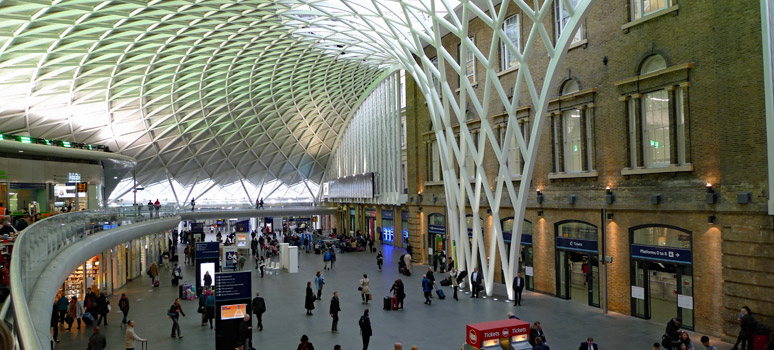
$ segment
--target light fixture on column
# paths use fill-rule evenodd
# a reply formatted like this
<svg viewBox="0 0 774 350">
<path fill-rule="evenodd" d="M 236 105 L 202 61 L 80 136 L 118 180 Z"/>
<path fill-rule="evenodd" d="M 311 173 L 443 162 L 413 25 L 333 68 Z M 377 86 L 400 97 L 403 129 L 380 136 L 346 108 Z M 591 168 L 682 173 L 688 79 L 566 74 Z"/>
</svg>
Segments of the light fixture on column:
<svg viewBox="0 0 774 350">
<path fill-rule="evenodd" d="M 544 197 L 540 189 L 537 189 L 537 194 L 536 199 L 537 197 L 537 203 L 542 204 L 544 200 Z"/>
<path fill-rule="evenodd" d="M 435 194 L 433 194 L 433 203 L 436 203 L 438 199 L 437 195 Z"/>
<path fill-rule="evenodd" d="M 543 210 L 538 210 L 537 212 L 537 216 L 540 217 L 544 216 L 543 215 Z"/>
<path fill-rule="evenodd" d="M 606 203 L 609 204 L 613 204 L 615 201 L 615 194 L 614 194 L 609 186 L 607 186 L 606 189 Z"/>
<path fill-rule="evenodd" d="M 712 185 L 708 182 L 706 185 L 706 195 L 705 199 L 707 204 L 715 204 L 717 201 L 717 194 L 714 190 Z"/>
<path fill-rule="evenodd" d="M 609 220 L 613 220 L 614 217 L 614 213 L 612 212 L 607 212 L 607 219 Z"/>
<path fill-rule="evenodd" d="M 419 206 L 421 207 L 418 207 L 419 212 L 422 212 L 423 211 L 423 207 Z"/>
<path fill-rule="evenodd" d="M 421 203 L 423 199 L 423 196 L 421 192 L 418 192 L 417 201 L 417 203 Z"/>
<path fill-rule="evenodd" d="M 716 220 L 716 217 L 714 215 L 710 215 L 709 217 L 708 215 L 708 224 L 714 224 Z"/>
</svg>

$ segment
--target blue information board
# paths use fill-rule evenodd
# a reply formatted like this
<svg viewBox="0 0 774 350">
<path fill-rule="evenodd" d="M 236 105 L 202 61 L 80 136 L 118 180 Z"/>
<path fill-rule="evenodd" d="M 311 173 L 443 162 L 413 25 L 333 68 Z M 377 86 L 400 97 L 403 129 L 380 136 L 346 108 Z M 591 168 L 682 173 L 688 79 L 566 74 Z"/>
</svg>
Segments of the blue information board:
<svg viewBox="0 0 774 350">
<path fill-rule="evenodd" d="M 633 258 L 640 258 L 652 260 L 657 260 L 677 263 L 690 264 L 692 263 L 692 251 L 687 249 L 683 249 L 668 247 L 649 246 L 632 244 L 631 249 L 632 249 L 631 253 Z"/>
<path fill-rule="evenodd" d="M 215 297 L 218 303 L 230 300 L 251 299 L 251 271 L 245 271 L 243 272 L 221 272 L 215 274 Z"/>
<path fill-rule="evenodd" d="M 596 241 L 577 239 L 561 237 L 557 237 L 556 242 L 557 248 L 583 251 L 594 252 L 598 252 L 598 242 Z"/>
<path fill-rule="evenodd" d="M 532 245 L 532 235 L 530 234 L 526 234 L 522 233 L 521 238 L 521 244 Z M 508 231 L 503 231 L 503 237 L 505 242 L 511 242 L 512 240 L 512 232 Z"/>
<path fill-rule="evenodd" d="M 219 242 L 196 242 L 196 260 L 203 259 L 219 259 Z"/>
<path fill-rule="evenodd" d="M 428 229 L 429 233 L 440 234 L 445 234 L 446 232 L 446 226 L 444 225 L 429 225 Z"/>
<path fill-rule="evenodd" d="M 391 210 L 383 210 L 382 213 L 382 219 L 386 219 L 390 220 L 394 219 L 394 212 Z"/>
</svg>

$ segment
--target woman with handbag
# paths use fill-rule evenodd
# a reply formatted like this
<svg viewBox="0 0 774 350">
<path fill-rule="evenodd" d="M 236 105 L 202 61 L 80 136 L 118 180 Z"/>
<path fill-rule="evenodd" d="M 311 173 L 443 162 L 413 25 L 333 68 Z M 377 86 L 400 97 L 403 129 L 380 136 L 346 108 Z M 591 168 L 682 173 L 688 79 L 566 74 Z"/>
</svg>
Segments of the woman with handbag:
<svg viewBox="0 0 774 350">
<path fill-rule="evenodd" d="M 370 282 L 367 276 L 367 274 L 364 274 L 362 280 L 361 278 L 359 282 L 359 286 L 358 290 L 361 292 L 362 303 L 367 305 L 370 298 L 370 293 L 369 284 Z"/>
<path fill-rule="evenodd" d="M 182 314 L 184 318 L 186 316 L 183 311 L 179 302 L 179 298 L 176 298 L 173 304 L 168 311 L 167 315 L 172 319 L 173 323 L 171 337 L 174 338 L 176 332 L 178 338 L 181 339 L 183 338 L 178 321 L 179 319 L 179 315 Z"/>
</svg>

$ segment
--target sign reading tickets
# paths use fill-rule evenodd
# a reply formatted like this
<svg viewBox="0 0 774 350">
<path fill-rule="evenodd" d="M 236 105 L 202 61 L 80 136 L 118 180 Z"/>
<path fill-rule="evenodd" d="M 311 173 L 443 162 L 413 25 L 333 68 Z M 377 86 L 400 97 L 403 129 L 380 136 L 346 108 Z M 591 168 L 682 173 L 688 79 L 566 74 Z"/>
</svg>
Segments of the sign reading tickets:
<svg viewBox="0 0 774 350">
<path fill-rule="evenodd" d="M 251 298 L 251 271 L 245 271 L 243 272 L 221 272 L 215 274 L 215 297 L 217 302 L 221 302 L 231 300 L 242 300 Z"/>
<path fill-rule="evenodd" d="M 596 241 L 577 239 L 561 237 L 556 237 L 556 247 L 560 248 L 584 251 L 593 252 L 598 252 L 598 242 Z"/>
<path fill-rule="evenodd" d="M 515 319 L 506 319 L 508 320 L 494 321 L 466 325 L 466 343 L 477 348 L 481 348 L 486 341 L 497 339 L 510 338 L 516 342 L 526 341 L 530 328 L 530 323 Z"/>
</svg>

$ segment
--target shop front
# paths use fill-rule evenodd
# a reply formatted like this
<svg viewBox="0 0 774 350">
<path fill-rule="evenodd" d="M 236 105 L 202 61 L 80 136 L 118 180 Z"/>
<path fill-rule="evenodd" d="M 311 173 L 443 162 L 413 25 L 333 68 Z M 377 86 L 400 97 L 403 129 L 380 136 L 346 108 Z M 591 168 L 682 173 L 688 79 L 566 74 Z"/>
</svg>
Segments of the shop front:
<svg viewBox="0 0 774 350">
<path fill-rule="evenodd" d="M 446 219 L 444 214 L 431 214 L 428 218 L 428 241 L 427 239 L 428 247 L 428 261 L 432 261 L 432 256 L 435 251 L 444 251 L 446 248 Z"/>
<path fill-rule="evenodd" d="M 591 306 L 600 307 L 598 237 L 598 230 L 596 226 L 585 222 L 577 221 L 562 221 L 555 224 L 556 234 L 556 275 L 557 297 L 581 301 Z"/>
<path fill-rule="evenodd" d="M 103 281 L 103 275 L 100 268 L 101 266 L 101 254 L 88 260 L 83 264 L 77 267 L 75 271 L 71 273 L 65 281 L 59 293 L 67 297 L 69 299 L 74 296 L 78 299 L 82 301 L 88 290 L 91 290 L 98 294 L 101 292 L 100 287 Z"/>
<path fill-rule="evenodd" d="M 408 224 L 408 215 L 409 215 L 407 210 L 402 210 L 401 213 L 401 221 L 402 243 L 402 247 L 406 247 L 408 244 L 409 233 Z"/>
<path fill-rule="evenodd" d="M 43 183 L 10 183 L 8 194 L 8 204 L 7 208 L 12 215 L 36 214 L 41 213 L 41 208 L 46 209 L 48 204 L 47 184 Z"/>
<path fill-rule="evenodd" d="M 524 219 L 521 237 L 521 243 L 519 249 L 519 271 L 525 279 L 525 287 L 529 290 L 534 290 L 534 255 L 532 235 L 532 223 Z M 513 225 L 514 220 L 512 216 L 501 221 L 503 236 L 505 244 L 506 253 L 509 254 L 511 246 Z M 507 281 L 501 273 L 503 281 Z"/>
<path fill-rule="evenodd" d="M 382 221 L 382 244 L 395 245 L 395 233 L 394 216 L 394 212 L 393 208 L 384 208 L 381 213 Z"/>
<path fill-rule="evenodd" d="M 362 232 L 365 236 L 373 240 L 376 238 L 377 229 L 376 220 L 377 216 L 375 208 L 365 208 L 365 232 Z"/>
<path fill-rule="evenodd" d="M 54 210 L 59 212 L 78 211 L 88 209 L 88 187 L 86 183 L 79 183 L 67 182 L 69 183 L 58 184 L 54 185 Z"/>
<path fill-rule="evenodd" d="M 693 298 L 692 237 L 691 232 L 680 228 L 663 225 L 647 225 L 630 228 L 631 256 L 631 302 L 632 314 L 637 317 L 659 320 L 667 320 L 673 317 L 682 317 L 682 327 L 689 329 L 694 329 Z"/>
</svg>

